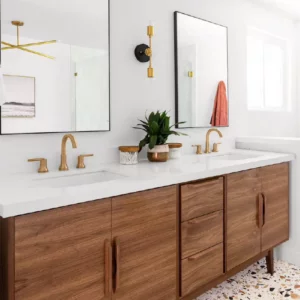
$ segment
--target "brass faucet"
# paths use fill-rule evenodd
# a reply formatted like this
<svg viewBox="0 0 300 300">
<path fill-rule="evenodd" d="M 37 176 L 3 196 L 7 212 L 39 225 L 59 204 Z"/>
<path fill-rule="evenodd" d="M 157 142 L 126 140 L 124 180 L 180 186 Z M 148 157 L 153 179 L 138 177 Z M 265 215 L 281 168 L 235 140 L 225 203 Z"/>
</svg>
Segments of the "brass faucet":
<svg viewBox="0 0 300 300">
<path fill-rule="evenodd" d="M 71 134 L 67 134 L 63 137 L 61 147 L 61 163 L 59 169 L 61 171 L 68 171 L 69 169 L 67 163 L 67 154 L 66 145 L 69 138 L 70 140 L 73 148 L 77 148 L 77 144 L 75 139 L 73 135 Z"/>
<path fill-rule="evenodd" d="M 215 128 L 211 128 L 213 129 L 209 129 L 206 135 L 206 145 L 205 152 L 206 154 L 211 153 L 210 148 L 210 134 L 213 132 L 217 132 L 219 135 L 221 139 L 223 136 L 221 132 L 219 132 L 221 131 Z"/>
</svg>

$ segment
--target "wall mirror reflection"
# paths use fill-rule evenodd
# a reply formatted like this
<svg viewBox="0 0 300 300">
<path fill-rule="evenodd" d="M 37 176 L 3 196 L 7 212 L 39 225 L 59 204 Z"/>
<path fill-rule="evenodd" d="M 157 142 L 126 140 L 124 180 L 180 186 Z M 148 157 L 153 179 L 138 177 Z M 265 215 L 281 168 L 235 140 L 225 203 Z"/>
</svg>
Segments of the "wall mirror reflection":
<svg viewBox="0 0 300 300">
<path fill-rule="evenodd" d="M 178 128 L 217 127 L 229 127 L 228 81 L 228 66 L 227 27 L 223 26 L 178 12 L 175 12 L 175 37 L 176 93 L 176 122 L 185 121 L 187 122 Z"/>
<path fill-rule="evenodd" d="M 3 94 L 1 109 L 1 134 L 36 133 L 90 131 L 108 131 L 110 127 L 109 96 L 109 0 L 54 0 L 50 1 L 32 0 L 1 0 L 1 66 Z"/>
</svg>

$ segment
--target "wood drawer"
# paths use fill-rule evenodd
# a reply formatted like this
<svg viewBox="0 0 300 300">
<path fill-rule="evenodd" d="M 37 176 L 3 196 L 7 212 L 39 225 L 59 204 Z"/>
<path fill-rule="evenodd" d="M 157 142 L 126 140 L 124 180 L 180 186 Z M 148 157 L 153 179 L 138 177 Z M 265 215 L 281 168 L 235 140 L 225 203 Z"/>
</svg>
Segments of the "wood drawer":
<svg viewBox="0 0 300 300">
<path fill-rule="evenodd" d="M 221 276 L 224 272 L 224 264 L 223 247 L 223 243 L 216 246 L 205 251 L 190 257 L 182 261 L 182 296 L 186 296 L 211 281 Z"/>
<path fill-rule="evenodd" d="M 182 222 L 202 216 L 213 212 L 222 210 L 223 206 L 224 190 L 223 192 L 224 181 L 223 177 L 219 177 L 221 178 L 212 179 L 200 182 L 191 183 L 187 184 L 181 186 L 181 214 Z"/>
<path fill-rule="evenodd" d="M 219 211 L 217 212 L 184 222 L 181 226 L 181 258 L 183 259 L 207 249 L 212 247 L 223 242 L 223 211 Z"/>
</svg>

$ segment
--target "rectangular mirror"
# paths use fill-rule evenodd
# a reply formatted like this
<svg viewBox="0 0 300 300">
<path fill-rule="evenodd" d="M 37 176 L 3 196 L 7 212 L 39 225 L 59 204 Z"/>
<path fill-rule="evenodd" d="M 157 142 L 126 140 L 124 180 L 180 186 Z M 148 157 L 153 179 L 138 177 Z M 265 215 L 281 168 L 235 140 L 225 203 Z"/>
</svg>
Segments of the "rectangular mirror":
<svg viewBox="0 0 300 300">
<path fill-rule="evenodd" d="M 225 127 L 229 127 L 228 83 L 228 54 L 227 27 L 223 26 L 178 12 L 175 12 L 175 54 L 176 76 L 176 123 L 185 121 L 187 123 L 177 126 L 177 128 Z"/>
<path fill-rule="evenodd" d="M 1 0 L 1 87 L 3 91 L 3 96 L 1 100 L 1 134 L 46 133 L 55 132 L 110 131 L 109 48 L 109 0 L 53 0 L 49 1 L 33 0 Z"/>
</svg>

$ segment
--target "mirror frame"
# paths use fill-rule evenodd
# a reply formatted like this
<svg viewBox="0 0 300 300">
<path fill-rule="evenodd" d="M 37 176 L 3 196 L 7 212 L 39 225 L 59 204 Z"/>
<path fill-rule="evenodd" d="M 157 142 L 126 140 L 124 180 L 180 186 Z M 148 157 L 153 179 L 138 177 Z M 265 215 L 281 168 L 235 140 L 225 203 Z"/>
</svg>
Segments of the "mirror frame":
<svg viewBox="0 0 300 300">
<path fill-rule="evenodd" d="M 210 21 L 197 17 L 184 13 L 175 10 L 174 15 L 174 39 L 175 61 L 175 116 L 176 128 L 178 129 L 182 129 L 205 128 L 226 128 L 230 127 L 230 107 L 229 86 L 229 49 L 228 36 L 229 38 L 228 31 L 228 27 L 214 22 Z M 181 122 L 186 120 L 179 120 L 179 77 L 178 68 L 179 64 L 178 57 L 178 16 L 179 14 L 183 15 L 203 21 L 222 27 L 226 29 L 227 39 L 227 74 L 227 87 L 228 109 L 228 126 L 224 126 L 220 127 L 214 126 L 209 127 L 205 126 L 193 127 L 186 127 L 182 126 L 180 127 L 177 123 Z"/>
<path fill-rule="evenodd" d="M 82 131 L 66 131 L 50 132 L 52 131 L 46 132 L 39 132 L 17 133 L 2 133 L 2 107 L 0 104 L 0 136 L 22 135 L 26 135 L 47 134 L 55 134 L 60 133 L 65 134 L 69 133 L 73 134 L 82 133 L 89 133 L 106 132 L 110 132 L 112 124 L 111 115 L 111 62 L 111 16 L 110 11 L 111 13 L 111 7 L 110 0 L 106 0 L 108 3 L 108 80 L 109 84 L 108 89 L 109 100 L 108 98 L 109 104 L 109 128 L 108 130 L 104 130 Z M 1 32 L 2 24 L 2 19 L 0 15 L 0 41 L 2 41 L 2 30 Z M 1 70 L 2 58 L 2 51 L 0 48 L 0 68 Z M 2 0 L 0 0 L 0 12 L 2 12 Z"/>
</svg>

